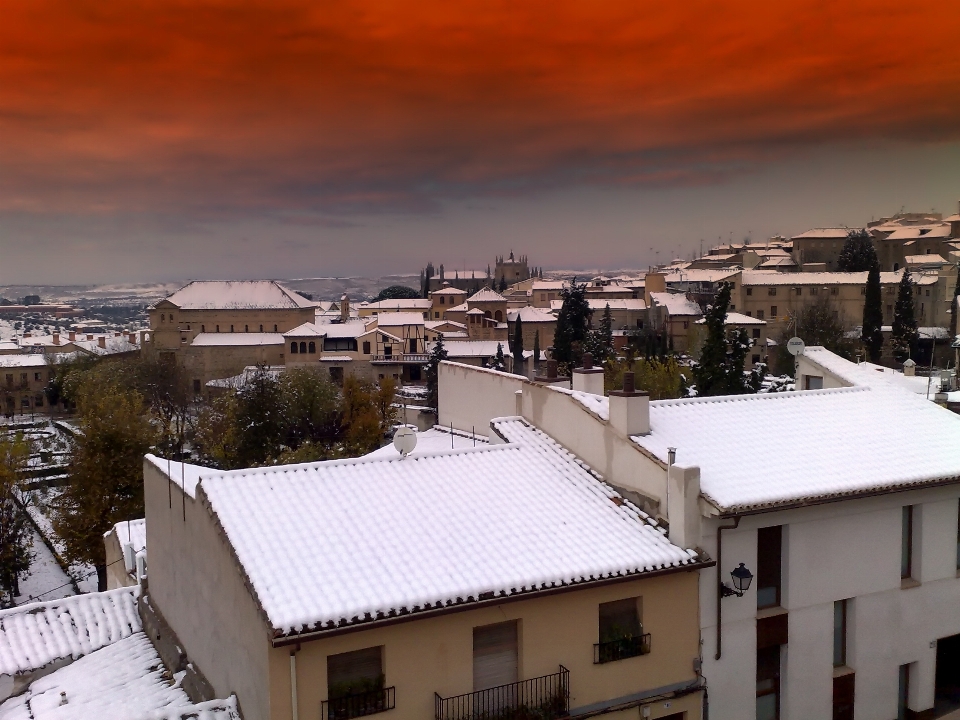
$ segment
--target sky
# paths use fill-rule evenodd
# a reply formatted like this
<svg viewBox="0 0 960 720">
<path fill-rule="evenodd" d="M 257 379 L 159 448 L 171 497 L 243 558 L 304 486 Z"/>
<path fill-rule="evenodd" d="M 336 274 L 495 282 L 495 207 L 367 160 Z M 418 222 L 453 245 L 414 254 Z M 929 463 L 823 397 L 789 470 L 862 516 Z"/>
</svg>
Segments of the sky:
<svg viewBox="0 0 960 720">
<path fill-rule="evenodd" d="M 429 261 L 451 268 L 485 268 L 497 254 L 522 253 L 544 268 L 643 268 L 724 240 L 789 235 L 823 225 L 857 225 L 900 210 L 956 213 L 960 188 L 960 16 L 949 2 L 908 3 L 901 0 L 627 2 L 458 0 L 181 1 L 0 0 L 0 284 L 149 282 L 206 278 L 305 277 L 415 273 Z"/>
</svg>

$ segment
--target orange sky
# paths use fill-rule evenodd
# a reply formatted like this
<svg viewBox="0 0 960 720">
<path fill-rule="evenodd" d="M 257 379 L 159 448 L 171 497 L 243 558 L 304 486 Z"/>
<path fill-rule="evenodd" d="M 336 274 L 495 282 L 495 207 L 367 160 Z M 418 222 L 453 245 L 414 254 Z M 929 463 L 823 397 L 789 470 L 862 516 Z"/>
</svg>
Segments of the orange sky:
<svg viewBox="0 0 960 720">
<path fill-rule="evenodd" d="M 954 142 L 960 134 L 960 14 L 951 2 L 887 0 L 815 2 L 616 2 L 381 1 L 145 2 L 90 3 L 83 0 L 0 0 L 0 212 L 109 216 L 118 213 L 169 213 L 220 219 L 252 213 L 289 212 L 344 217 L 383 212 L 433 212 L 445 198 L 514 196 L 576 186 L 701 184 L 831 143 L 895 140 L 913 143 Z"/>
</svg>

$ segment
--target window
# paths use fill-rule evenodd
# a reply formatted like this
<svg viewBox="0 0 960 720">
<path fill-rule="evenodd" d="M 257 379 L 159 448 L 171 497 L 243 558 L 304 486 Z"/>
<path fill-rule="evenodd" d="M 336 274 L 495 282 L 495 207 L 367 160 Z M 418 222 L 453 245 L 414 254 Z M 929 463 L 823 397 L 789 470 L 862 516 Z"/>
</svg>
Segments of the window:
<svg viewBox="0 0 960 720">
<path fill-rule="evenodd" d="M 818 288 L 816 287 L 810 287 L 809 290 L 808 294 L 812 296 L 814 296 L 818 295 Z"/>
<path fill-rule="evenodd" d="M 231 323 L 230 327 L 230 331 L 231 333 L 235 332 L 233 323 L 232 325 Z"/>
<path fill-rule="evenodd" d="M 865 296 L 866 292 L 866 287 L 864 286 L 860 288 L 860 294 Z"/>
<path fill-rule="evenodd" d="M 839 600 L 834 603 L 834 629 L 833 662 L 833 667 L 844 667 L 847 663 L 847 646 L 848 600 Z"/>
<path fill-rule="evenodd" d="M 392 349 L 393 351 L 392 345 L 388 344 L 384 346 L 384 357 L 387 358 L 391 358 L 392 356 Z"/>
<path fill-rule="evenodd" d="M 729 307 L 729 310 L 732 311 L 736 311 L 736 305 L 732 303 L 731 303 Z"/>
<path fill-rule="evenodd" d="M 220 331 L 220 326 L 218 325 L 216 325 L 216 332 L 219 333 Z"/>
<path fill-rule="evenodd" d="M 362 346 L 363 350 L 363 354 L 369 355 L 371 350 L 371 343 L 368 341 L 364 341 Z"/>
<path fill-rule="evenodd" d="M 310 341 L 308 344 L 308 351 L 311 355 L 316 353 L 316 345 L 315 341 Z"/>
<path fill-rule="evenodd" d="M 409 347 L 408 352 L 414 355 L 417 351 L 417 338 L 408 338 L 408 343 Z"/>
<path fill-rule="evenodd" d="M 245 324 L 244 328 L 244 332 L 249 332 L 249 326 Z"/>
<path fill-rule="evenodd" d="M 907 579 L 912 577 L 913 567 L 913 506 L 905 506 L 902 508 L 901 549 L 901 579 Z"/>
<path fill-rule="evenodd" d="M 36 394 L 34 399 L 34 403 L 36 407 L 42 407 L 44 404 L 44 396 L 41 394 Z"/>
<path fill-rule="evenodd" d="M 644 635 L 642 627 L 642 597 L 632 597 L 632 598 L 599 604 L 599 642 L 595 650 L 594 663 L 605 663 L 649 653 L 649 636 Z"/>
<path fill-rule="evenodd" d="M 161 321 L 162 323 L 165 322 L 165 315 L 163 312 L 161 315 Z"/>
<path fill-rule="evenodd" d="M 770 314 L 771 318 L 776 318 L 778 314 L 777 311 L 777 306 L 771 306 Z"/>
<path fill-rule="evenodd" d="M 203 323 L 201 326 L 201 332 L 205 332 L 205 326 Z"/>
<path fill-rule="evenodd" d="M 795 287 L 794 289 L 794 293 L 797 297 L 802 295 L 802 287 Z"/>
<path fill-rule="evenodd" d="M 382 646 L 375 647 L 327 656 L 327 700 L 324 708 L 326 717 L 338 720 L 345 720 L 388 710 L 395 706 L 393 688 L 385 688 L 382 658 Z"/>
<path fill-rule="evenodd" d="M 273 329 L 274 332 L 278 332 L 278 328 L 277 324 L 274 324 Z"/>
<path fill-rule="evenodd" d="M 757 608 L 765 608 L 779 606 L 781 601 L 782 525 L 758 529 L 757 542 L 758 566 L 757 579 Z"/>
<path fill-rule="evenodd" d="M 36 381 L 40 381 L 41 379 L 41 373 L 39 372 L 35 372 L 34 375 L 34 380 Z"/>
<path fill-rule="evenodd" d="M 748 317 L 752 317 L 752 311 L 746 311 L 746 313 L 745 313 Z"/>
<path fill-rule="evenodd" d="M 757 651 L 756 698 L 756 720 L 777 720 L 779 716 L 780 645 L 773 645 Z"/>
<path fill-rule="evenodd" d="M 193 382 L 193 390 L 195 394 L 200 394 L 201 392 L 201 381 L 198 379 L 194 379 Z"/>
<path fill-rule="evenodd" d="M 758 354 L 754 354 L 753 356 L 752 354 L 752 363 L 755 364 L 759 363 L 762 357 Z"/>
<path fill-rule="evenodd" d="M 758 310 L 757 313 L 756 317 L 761 320 L 764 319 L 764 311 L 762 310 Z"/>
<path fill-rule="evenodd" d="M 323 351 L 327 352 L 334 351 L 351 351 L 356 352 L 357 348 L 357 340 L 354 338 L 325 338 L 323 342 Z"/>
<path fill-rule="evenodd" d="M 689 321 L 683 321 L 682 326 L 683 324 L 683 329 L 688 329 L 689 327 Z"/>
<path fill-rule="evenodd" d="M 761 332 L 759 328 L 753 328 L 752 331 L 752 336 L 755 340 L 756 339 L 760 338 L 761 334 Z"/>
<path fill-rule="evenodd" d="M 752 296 L 753 289 L 752 287 L 748 287 L 747 289 L 746 287 L 746 295 L 748 296 Z"/>
<path fill-rule="evenodd" d="M 440 298 L 439 304 L 442 305 L 446 304 L 445 303 L 445 299 L 442 295 Z"/>
<path fill-rule="evenodd" d="M 473 628 L 473 681 L 474 691 L 482 690 L 518 682 L 518 624 L 516 620 Z"/>
<path fill-rule="evenodd" d="M 263 326 L 261 323 L 259 326 L 259 332 L 263 333 L 261 332 L 265 331 L 263 330 Z"/>
<path fill-rule="evenodd" d="M 769 287 L 768 290 L 768 296 L 776 296 L 777 294 L 777 288 L 775 287 Z"/>
<path fill-rule="evenodd" d="M 823 376 L 818 376 L 804 375 L 804 390 L 816 390 L 823 389 Z"/>
<path fill-rule="evenodd" d="M 927 289 L 925 291 L 925 296 L 928 297 L 930 296 L 930 291 L 931 290 Z"/>
<path fill-rule="evenodd" d="M 434 315 L 435 319 L 439 319 L 440 315 L 440 313 L 439 312 L 435 312 Z"/>
<path fill-rule="evenodd" d="M 830 295 L 835 296 L 839 294 L 839 288 L 835 286 L 830 288 Z"/>
<path fill-rule="evenodd" d="M 301 341 L 299 344 L 299 351 L 302 355 L 307 353 L 307 346 L 305 341 Z"/>
</svg>

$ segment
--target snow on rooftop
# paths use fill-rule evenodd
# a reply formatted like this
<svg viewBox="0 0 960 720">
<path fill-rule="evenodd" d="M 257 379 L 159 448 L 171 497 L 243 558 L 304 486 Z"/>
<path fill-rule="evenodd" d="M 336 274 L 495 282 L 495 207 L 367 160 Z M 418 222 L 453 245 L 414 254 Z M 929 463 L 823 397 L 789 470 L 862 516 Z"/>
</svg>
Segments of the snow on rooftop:
<svg viewBox="0 0 960 720">
<path fill-rule="evenodd" d="M 725 317 L 725 325 L 767 325 L 766 321 L 739 313 L 735 312 L 728 312 Z M 696 321 L 697 324 L 706 324 L 706 319 L 702 318 Z"/>
<path fill-rule="evenodd" d="M 742 271 L 742 285 L 750 286 L 793 285 L 791 286 L 840 284 L 845 285 L 865 285 L 868 272 L 814 272 L 782 273 L 767 271 L 746 271 Z M 936 284 L 938 279 L 936 274 L 911 273 L 913 283 L 920 285 Z M 899 282 L 902 276 L 902 271 L 880 273 L 881 284 L 895 284 Z"/>
<path fill-rule="evenodd" d="M 377 316 L 378 327 L 398 327 L 408 325 L 418 325 L 422 326 L 424 322 L 423 314 L 418 312 L 392 312 L 388 313 L 382 313 Z"/>
<path fill-rule="evenodd" d="M 233 389 L 239 389 L 245 386 L 261 371 L 274 380 L 278 379 L 282 373 L 286 370 L 286 366 L 264 366 L 263 368 L 256 366 L 246 366 L 240 374 L 224 378 L 219 378 L 210 380 L 205 383 L 206 387 Z"/>
<path fill-rule="evenodd" d="M 821 346 L 810 346 L 803 349 L 803 358 L 819 366 L 852 386 L 869 386 L 882 385 L 909 391 L 918 395 L 927 396 L 937 392 L 940 386 L 939 379 L 920 376 L 907 376 L 901 371 L 867 362 L 856 363 L 843 358 Z"/>
<path fill-rule="evenodd" d="M 467 299 L 467 303 L 478 302 L 506 302 L 506 298 L 505 298 L 497 292 L 489 288 L 481 288 L 481 289 Z"/>
<path fill-rule="evenodd" d="M 171 461 L 148 453 L 143 460 L 150 463 L 173 481 L 179 487 L 183 488 L 188 496 L 195 497 L 196 487 L 202 477 L 207 477 L 219 474 L 223 471 L 217 469 L 186 463 Z"/>
<path fill-rule="evenodd" d="M 858 228 L 839 227 L 841 228 L 815 228 L 793 236 L 790 240 L 816 238 L 845 239 L 850 233 L 862 229 Z"/>
<path fill-rule="evenodd" d="M 13 675 L 41 668 L 53 661 L 67 657 L 78 658 L 131 635 L 142 628 L 136 606 L 139 590 L 135 586 L 99 593 L 83 594 L 47 602 L 28 604 L 0 611 L 0 675 Z"/>
<path fill-rule="evenodd" d="M 416 446 L 409 456 L 430 454 L 445 450 L 470 448 L 489 443 L 486 435 L 467 435 L 461 432 L 451 432 L 438 426 L 424 431 L 416 432 L 417 442 Z M 395 459 L 399 457 L 399 453 L 391 443 L 363 456 L 364 458 Z"/>
<path fill-rule="evenodd" d="M 450 358 L 465 357 L 488 357 L 496 355 L 498 344 L 502 347 L 504 354 L 509 354 L 509 348 L 506 340 L 448 340 L 450 334 L 444 332 L 444 346 Z"/>
<path fill-rule="evenodd" d="M 455 312 L 461 312 L 465 313 L 468 311 L 468 307 L 466 303 L 462 303 L 454 307 L 446 309 L 446 313 Z"/>
<path fill-rule="evenodd" d="M 195 347 L 228 346 L 254 346 L 283 345 L 285 340 L 282 333 L 239 332 L 225 333 L 205 333 L 201 332 L 196 335 L 191 344 Z"/>
<path fill-rule="evenodd" d="M 434 295 L 465 295 L 470 294 L 466 291 L 455 287 L 450 286 L 446 286 L 438 290 L 433 291 L 429 294 Z"/>
<path fill-rule="evenodd" d="M 602 312 L 608 304 L 612 310 L 627 310 L 638 311 L 646 309 L 646 305 L 645 300 L 640 298 L 634 299 L 599 299 L 593 298 L 587 300 L 588 306 L 595 312 Z"/>
<path fill-rule="evenodd" d="M 633 437 L 633 441 L 666 462 L 668 447 L 677 447 L 677 464 L 701 468 L 701 493 L 726 512 L 896 488 L 929 481 L 960 478 L 960 416 L 912 394 L 879 386 L 782 393 L 715 397 L 651 402 L 649 435 Z"/>
<path fill-rule="evenodd" d="M 664 272 L 666 283 L 691 282 L 706 282 L 713 283 L 728 279 L 736 274 L 740 271 L 736 269 L 698 269 L 691 268 L 687 269 L 674 269 Z"/>
<path fill-rule="evenodd" d="M 112 531 L 118 539 L 121 548 L 130 545 L 135 555 L 146 549 L 146 522 L 144 518 L 126 521 L 115 524 Z M 128 573 L 133 573 L 135 568 L 128 565 L 125 568 Z M 123 557 L 126 565 L 126 556 Z"/>
<path fill-rule="evenodd" d="M 657 292 L 651 292 L 650 295 L 654 305 L 666 307 L 667 311 L 670 315 L 684 316 L 685 315 L 702 315 L 702 311 L 698 305 L 688 299 L 685 294 L 681 293 Z"/>
<path fill-rule="evenodd" d="M 137 632 L 32 682 L 26 692 L 5 701 L 0 707 L 0 719 L 12 720 L 129 720 L 148 717 L 152 720 L 171 720 L 191 717 L 200 720 L 240 720 L 234 698 L 193 705 L 185 691 L 172 682 L 156 650 L 143 632 Z"/>
<path fill-rule="evenodd" d="M 203 480 L 201 487 L 273 629 L 286 633 L 456 604 L 490 593 L 506 595 L 690 564 L 697 554 L 670 544 L 664 533 L 642 513 L 597 478 L 565 449 L 520 419 L 500 419 L 493 426 L 510 443 L 389 459 L 369 458 L 233 471 Z"/>
<path fill-rule="evenodd" d="M 523 323 L 555 323 L 557 319 L 554 314 L 545 309 L 531 306 L 525 306 L 520 308 L 508 310 L 507 317 L 509 322 L 516 322 L 518 315 Z"/>
<path fill-rule="evenodd" d="M 165 299 L 184 310 L 245 309 L 289 309 L 314 307 L 315 303 L 273 281 L 193 281 Z"/>
<path fill-rule="evenodd" d="M 29 354 L 16 354 L 0 355 L 0 367 L 45 367 L 48 363 L 47 357 L 43 354 L 39 353 L 31 353 Z"/>
<path fill-rule="evenodd" d="M 432 302 L 430 299 L 418 298 L 410 298 L 408 299 L 391 299 L 375 302 L 363 303 L 362 306 L 366 309 L 372 309 L 381 313 L 398 312 L 414 310 L 426 311 L 432 307 Z"/>
</svg>

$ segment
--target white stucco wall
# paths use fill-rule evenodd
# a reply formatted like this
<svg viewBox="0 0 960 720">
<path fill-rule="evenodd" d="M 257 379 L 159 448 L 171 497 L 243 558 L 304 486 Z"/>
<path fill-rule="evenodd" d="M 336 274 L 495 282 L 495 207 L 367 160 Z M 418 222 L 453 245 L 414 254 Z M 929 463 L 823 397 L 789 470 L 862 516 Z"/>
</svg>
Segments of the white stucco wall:
<svg viewBox="0 0 960 720">
<path fill-rule="evenodd" d="M 738 530 L 724 530 L 722 567 L 701 572 L 701 625 L 704 643 L 704 674 L 708 680 L 711 720 L 753 718 L 756 664 L 756 585 L 742 598 L 723 598 L 723 653 L 720 661 L 715 661 L 716 635 L 717 572 L 728 583 L 730 571 L 742 561 L 756 573 L 756 529 L 763 526 L 784 525 L 782 606 L 788 611 L 789 640 L 783 654 L 781 716 L 785 720 L 830 716 L 832 704 L 833 602 L 853 598 L 848 614 L 848 665 L 856 671 L 856 719 L 861 720 L 888 720 L 896 715 L 897 675 L 900 664 L 912 663 L 910 708 L 919 711 L 933 706 L 936 640 L 960 633 L 960 581 L 957 577 L 956 556 L 959 485 L 906 492 L 744 517 Z M 915 505 L 914 574 L 922 584 L 903 590 L 900 577 L 901 507 Z M 716 558 L 716 519 L 705 521 L 704 548 Z"/>
<path fill-rule="evenodd" d="M 524 379 L 519 376 L 444 361 L 440 366 L 438 378 L 438 389 L 439 403 L 438 424 L 468 432 L 474 431 L 479 435 L 490 436 L 490 419 L 517 415 L 517 393 L 523 387 Z"/>
<path fill-rule="evenodd" d="M 228 697 L 232 692 L 237 695 L 245 720 L 266 720 L 269 716 L 268 633 L 251 596 L 245 587 L 237 565 L 207 508 L 189 496 L 184 498 L 176 484 L 170 486 L 164 473 L 145 460 L 144 476 L 148 558 L 149 594 L 151 601 L 171 627 L 187 655 L 212 685 L 217 697 Z"/>
</svg>

